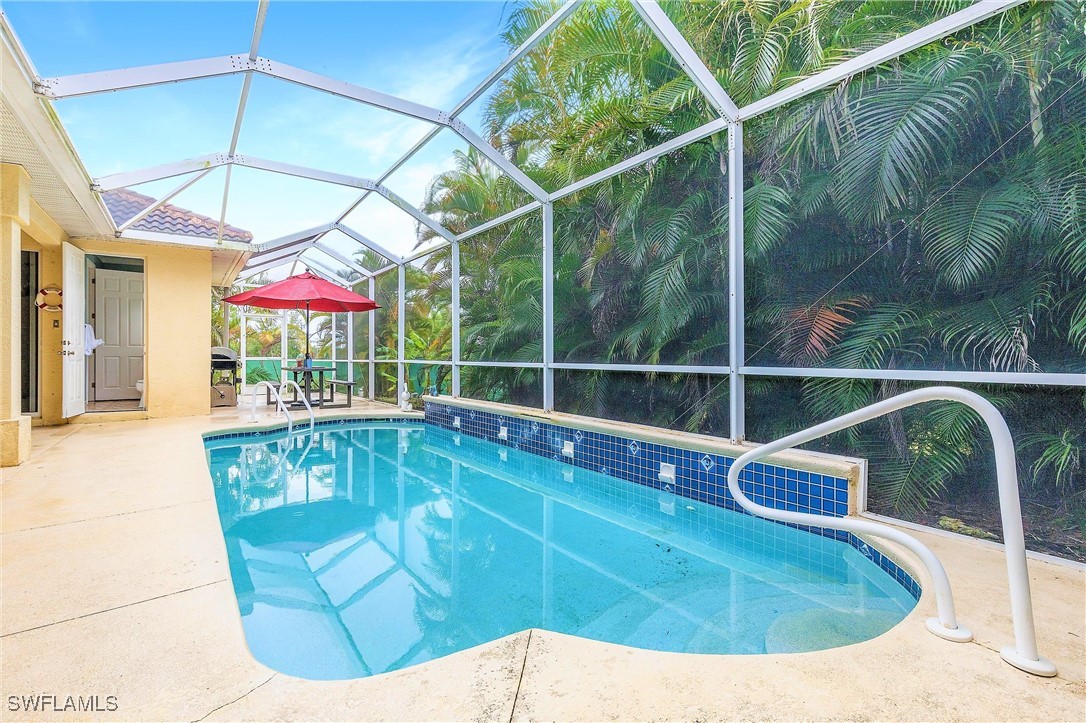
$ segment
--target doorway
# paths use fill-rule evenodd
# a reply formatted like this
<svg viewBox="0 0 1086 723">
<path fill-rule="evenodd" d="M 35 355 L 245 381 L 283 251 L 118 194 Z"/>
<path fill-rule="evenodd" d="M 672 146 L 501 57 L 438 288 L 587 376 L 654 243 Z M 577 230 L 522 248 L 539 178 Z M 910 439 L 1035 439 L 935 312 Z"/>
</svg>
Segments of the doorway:
<svg viewBox="0 0 1086 723">
<path fill-rule="evenodd" d="M 131 411 L 144 408 L 145 334 L 145 286 L 143 259 L 87 254 L 86 336 L 87 374 L 87 412 Z"/>
<path fill-rule="evenodd" d="M 38 416 L 39 410 L 39 346 L 38 337 L 39 309 L 35 302 L 39 287 L 39 256 L 37 252 L 22 250 L 21 255 L 21 392 L 21 413 Z"/>
</svg>

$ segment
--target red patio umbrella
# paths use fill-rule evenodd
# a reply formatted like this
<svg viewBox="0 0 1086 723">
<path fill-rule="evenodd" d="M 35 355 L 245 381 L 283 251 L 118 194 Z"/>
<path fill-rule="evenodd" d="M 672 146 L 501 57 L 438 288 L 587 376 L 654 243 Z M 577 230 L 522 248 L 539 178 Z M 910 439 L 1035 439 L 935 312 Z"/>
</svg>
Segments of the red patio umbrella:
<svg viewBox="0 0 1086 723">
<path fill-rule="evenodd" d="M 306 309 L 306 355 L 309 356 L 309 318 L 311 310 L 331 312 L 364 312 L 376 309 L 380 306 L 370 299 L 332 283 L 307 271 L 280 281 L 224 298 L 225 303 L 254 306 L 271 309 Z"/>
</svg>

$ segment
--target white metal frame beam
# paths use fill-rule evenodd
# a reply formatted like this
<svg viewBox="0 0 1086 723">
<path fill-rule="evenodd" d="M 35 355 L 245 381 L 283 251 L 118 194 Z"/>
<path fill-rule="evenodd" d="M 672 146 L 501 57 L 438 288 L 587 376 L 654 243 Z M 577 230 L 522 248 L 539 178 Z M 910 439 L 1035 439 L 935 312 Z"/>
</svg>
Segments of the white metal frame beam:
<svg viewBox="0 0 1086 723">
<path fill-rule="evenodd" d="M 252 82 L 253 73 L 245 73 L 234 124 L 228 154 L 233 156 L 236 152 Z M 250 61 L 254 61 L 257 57 L 268 7 L 269 0 L 259 0 L 248 56 Z M 218 229 L 218 240 L 222 241 L 223 231 L 226 224 L 226 217 L 233 170 L 232 166 L 227 166 Z"/>
<path fill-rule="evenodd" d="M 363 275 L 367 277 L 374 275 L 371 271 L 356 261 L 319 241 L 313 241 L 313 246 L 327 255 Z"/>
<path fill-rule="evenodd" d="M 101 177 L 92 182 L 92 190 L 103 192 L 136 185 L 147 182 L 203 171 L 228 164 L 230 160 L 229 154 L 208 154 L 189 159 Z"/>
<path fill-rule="evenodd" d="M 450 259 L 451 322 L 452 368 L 451 392 L 453 397 L 459 397 L 461 392 L 460 368 L 461 348 L 460 288 L 461 284 L 460 272 L 460 245 L 458 241 L 451 242 Z"/>
<path fill-rule="evenodd" d="M 732 368 L 725 366 L 689 365 L 657 364 L 622 363 L 583 363 L 555 362 L 549 365 L 555 369 L 572 370 L 622 372 L 667 373 L 682 373 L 701 374 L 719 376 L 728 375 Z"/>
<path fill-rule="evenodd" d="M 292 245 L 300 244 L 329 232 L 335 228 L 335 224 L 326 224 L 298 231 L 261 244 L 254 245 L 254 252 L 253 257 L 259 257 L 266 254 L 270 251 Z"/>
<path fill-rule="evenodd" d="M 252 266 L 248 266 L 242 269 L 237 278 L 240 280 L 246 279 L 259 274 L 285 265 L 289 263 L 293 263 L 298 261 L 297 254 L 284 258 L 280 258 L 265 263 Z"/>
<path fill-rule="evenodd" d="M 137 88 L 240 73 L 258 73 L 451 129 L 494 164 L 537 200 L 544 200 L 547 195 L 543 189 L 493 147 L 449 113 L 391 95 L 258 56 L 233 55 L 206 59 L 137 67 L 44 79 L 34 89 L 45 97 L 55 100 L 69 97 Z M 239 129 L 244 108 L 241 103 L 234 129 Z M 261 25 L 257 26 L 253 42 L 258 42 Z"/>
<path fill-rule="evenodd" d="M 968 7 L 876 48 L 809 77 L 771 95 L 740 108 L 736 120 L 745 120 L 791 102 L 818 90 L 848 79 L 854 75 L 893 59 L 981 21 L 990 18 L 1027 1 L 1023 0 L 981 0 Z"/>
<path fill-rule="evenodd" d="M 360 244 L 387 259 L 397 264 L 403 262 L 403 257 L 390 251 L 382 245 L 375 242 L 341 222 L 333 223 L 333 228 L 337 229 Z"/>
<path fill-rule="evenodd" d="M 117 227 L 117 234 L 122 233 L 134 225 L 148 216 L 156 210 L 206 176 L 211 173 L 213 169 L 209 169 L 201 172 L 197 173 L 161 198 L 150 205 Z M 221 229 L 218 237 L 221 239 Z"/>
<path fill-rule="evenodd" d="M 549 202 L 543 205 L 542 234 L 542 271 L 543 283 L 542 287 L 543 339 L 542 349 L 543 361 L 543 411 L 553 411 L 555 402 L 554 385 L 554 252 L 553 225 L 553 204 Z"/>
<path fill-rule="evenodd" d="M 236 165 L 343 186 L 366 189 L 377 193 L 398 208 L 445 239 L 451 241 L 456 236 L 441 224 L 387 188 L 369 179 L 300 166 L 251 156 L 227 153 L 208 155 L 186 160 L 108 176 L 98 180 L 94 186 L 100 190 L 109 190 L 152 181 L 201 170 L 207 170 L 224 164 L 229 168 Z M 391 255 L 381 252 L 392 260 L 400 259 L 400 255 Z M 227 194 L 224 190 L 224 201 Z"/>
<path fill-rule="evenodd" d="M 372 312 L 367 315 L 368 319 L 367 352 L 367 370 L 368 374 L 367 383 L 367 395 L 371 402 L 374 398 L 374 392 L 376 373 L 375 360 L 376 338 L 376 314 Z M 376 295 L 375 291 L 376 287 L 375 278 L 371 275 L 368 285 L 368 292 L 367 296 L 372 300 L 376 301 Z"/>
<path fill-rule="evenodd" d="M 744 209 L 743 126 L 741 122 L 734 122 L 728 128 L 728 160 L 727 167 L 729 227 L 728 242 L 728 272 L 729 293 L 728 316 L 729 340 L 729 436 L 734 443 L 745 440 L 745 381 L 741 371 L 745 361 L 745 306 L 744 283 L 745 256 L 744 235 Z"/>
<path fill-rule="evenodd" d="M 406 301 L 405 297 L 406 277 L 406 268 L 404 264 L 399 264 L 397 270 L 397 385 L 395 397 L 398 402 L 401 394 L 405 389 L 405 321 Z"/>
<path fill-rule="evenodd" d="M 254 266 L 266 264 L 272 261 L 277 260 L 286 259 L 299 256 L 302 252 L 308 248 L 312 248 L 315 244 L 314 239 L 308 239 L 301 242 L 289 245 L 272 250 L 261 256 L 250 256 L 249 262 L 246 266 Z"/>
<path fill-rule="evenodd" d="M 813 368 L 794 367 L 743 366 L 740 371 L 747 376 L 774 377 L 836 378 L 979 384 L 1060 386 L 1086 388 L 1086 374 L 1030 372 L 997 372 L 975 371 L 884 369 Z"/>
<path fill-rule="evenodd" d="M 344 288 L 348 288 L 359 279 L 354 282 L 344 278 L 337 272 L 313 257 L 299 255 L 298 260 L 301 263 L 328 280 Z"/>
<path fill-rule="evenodd" d="M 718 114 L 727 120 L 733 121 L 738 118 L 739 108 L 700 57 L 655 0 L 633 0 L 632 5 L 663 45 L 680 64 L 684 71 L 708 100 Z"/>
<path fill-rule="evenodd" d="M 35 92 L 49 99 L 53 100 L 174 83 L 205 78 L 224 76 L 255 70 L 256 62 L 240 54 L 143 66 L 41 79 L 35 85 Z"/>
</svg>

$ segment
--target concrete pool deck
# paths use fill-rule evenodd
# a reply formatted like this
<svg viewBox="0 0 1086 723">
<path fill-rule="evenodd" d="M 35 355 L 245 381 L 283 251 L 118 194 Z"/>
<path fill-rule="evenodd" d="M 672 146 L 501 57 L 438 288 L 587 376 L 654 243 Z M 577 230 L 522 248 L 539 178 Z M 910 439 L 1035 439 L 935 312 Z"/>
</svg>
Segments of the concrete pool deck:
<svg viewBox="0 0 1086 723">
<path fill-rule="evenodd" d="M 1086 720 L 1086 573 L 1083 568 L 1029 560 L 1040 652 L 1057 664 L 1060 676 L 1047 680 L 1020 672 L 1000 660 L 998 649 L 1013 642 L 1002 549 L 962 537 L 913 532 L 939 555 L 950 573 L 960 618 L 977 636 L 974 643 L 954 644 L 934 637 L 923 626 L 935 607 L 929 594 L 903 623 L 873 641 L 817 653 L 751 656 L 697 656 L 637 650 L 538 630 L 527 631 L 404 671 L 351 681 L 317 682 L 291 678 L 256 663 L 246 648 L 200 434 L 238 425 L 238 409 L 203 417 L 87 424 L 34 429 L 32 457 L 23 466 L 0 470 L 2 585 L 0 672 L 4 720 L 266 720 L 270 719 L 519 720 L 739 719 L 974 720 Z M 62 708 L 65 696 L 116 696 L 117 711 L 97 713 L 23 711 L 20 696 L 57 695 Z M 387 405 L 359 404 L 349 412 L 393 417 L 396 409 Z"/>
</svg>

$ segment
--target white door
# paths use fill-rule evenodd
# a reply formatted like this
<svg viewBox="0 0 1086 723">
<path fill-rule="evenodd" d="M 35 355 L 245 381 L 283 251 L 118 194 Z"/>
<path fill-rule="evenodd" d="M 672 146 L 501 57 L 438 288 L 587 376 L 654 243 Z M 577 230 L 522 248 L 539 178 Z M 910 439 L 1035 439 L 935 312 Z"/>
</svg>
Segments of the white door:
<svg viewBox="0 0 1086 723">
<path fill-rule="evenodd" d="M 105 342 L 93 352 L 95 375 L 95 401 L 139 399 L 141 395 L 135 384 L 143 379 L 144 359 L 144 278 L 143 273 L 98 269 L 95 276 L 95 313 L 93 326 L 95 337 Z"/>
<path fill-rule="evenodd" d="M 63 355 L 62 374 L 62 413 L 65 418 L 83 414 L 85 410 L 86 367 L 84 349 L 85 294 L 85 253 L 66 241 L 62 246 L 62 345 L 59 353 Z"/>
</svg>

